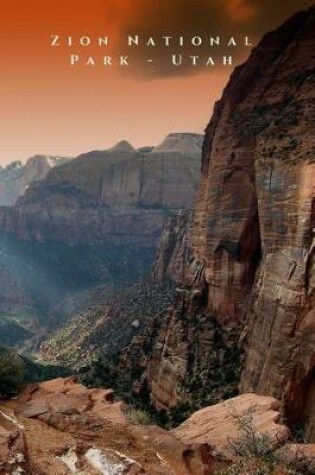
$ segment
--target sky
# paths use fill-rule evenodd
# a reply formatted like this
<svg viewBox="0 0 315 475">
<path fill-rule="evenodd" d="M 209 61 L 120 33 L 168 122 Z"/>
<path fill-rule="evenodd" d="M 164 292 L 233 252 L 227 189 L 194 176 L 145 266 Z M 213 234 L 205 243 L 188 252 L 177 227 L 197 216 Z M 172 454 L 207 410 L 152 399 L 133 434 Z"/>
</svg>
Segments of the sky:
<svg viewBox="0 0 315 475">
<path fill-rule="evenodd" d="M 209 67 L 203 65 L 210 55 L 218 64 L 224 55 L 233 55 L 234 66 L 244 61 L 252 48 L 242 46 L 246 35 L 255 46 L 265 33 L 275 28 L 297 11 L 311 5 L 313 1 L 303 0 L 161 0 L 155 2 L 151 0 L 2 0 L 0 16 L 0 53 L 1 69 L 0 92 L 1 99 L 0 122 L 0 164 L 4 165 L 14 160 L 24 160 L 36 154 L 74 156 L 87 151 L 108 148 L 124 138 L 136 146 L 158 144 L 169 132 L 203 132 L 210 118 L 215 100 L 219 99 L 233 68 L 217 64 Z M 93 44 L 87 47 L 78 46 L 80 37 L 88 37 L 96 43 L 98 37 L 109 37 L 109 45 L 101 47 Z M 172 54 L 183 55 L 185 65 L 178 67 L 172 66 L 170 60 Z M 129 36 L 139 35 L 140 47 L 126 47 L 126 41 Z M 206 39 L 212 36 L 222 38 L 220 47 L 209 47 Z M 201 65 L 192 68 L 188 60 L 190 55 L 199 55 Z M 116 64 L 120 56 L 128 55 L 129 67 L 119 67 Z M 104 55 L 111 57 L 114 65 L 106 68 L 100 64 Z M 191 46 L 189 39 L 196 36 L 203 39 L 203 46 Z M 51 46 L 52 35 L 59 36 L 59 46 Z M 229 37 L 235 38 L 237 46 L 226 47 Z M 161 36 L 170 36 L 170 46 L 165 47 Z M 72 54 L 80 57 L 72 67 L 69 59 Z M 149 38 L 154 38 L 155 46 L 143 46 Z M 177 39 L 184 36 L 185 46 L 179 46 Z M 67 46 L 66 40 L 71 35 L 74 46 Z M 85 65 L 89 57 L 93 58 L 95 65 Z"/>
</svg>

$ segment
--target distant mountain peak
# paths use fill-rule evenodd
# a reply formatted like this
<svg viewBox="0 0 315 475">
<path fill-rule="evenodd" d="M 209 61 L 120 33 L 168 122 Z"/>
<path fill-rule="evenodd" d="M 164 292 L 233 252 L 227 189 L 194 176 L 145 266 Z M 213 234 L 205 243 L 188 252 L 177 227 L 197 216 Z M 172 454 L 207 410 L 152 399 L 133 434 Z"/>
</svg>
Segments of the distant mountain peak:
<svg viewBox="0 0 315 475">
<path fill-rule="evenodd" d="M 119 152 L 135 152 L 135 150 L 133 146 L 127 141 L 125 140 L 121 140 L 123 141 L 118 142 L 115 146 L 109 149 L 110 151 Z"/>
<path fill-rule="evenodd" d="M 154 148 L 153 152 L 181 152 L 186 154 L 189 153 L 199 153 L 201 152 L 204 135 L 193 133 L 183 133 L 172 133 L 168 134 L 164 140 L 160 144 Z"/>
<path fill-rule="evenodd" d="M 30 166 L 38 164 L 46 164 L 49 166 L 55 166 L 59 158 L 54 156 L 43 155 L 39 155 L 39 154 L 29 158 L 26 162 L 25 166 Z"/>
<path fill-rule="evenodd" d="M 16 160 L 12 162 L 7 165 L 4 169 L 4 170 L 8 171 L 10 170 L 19 169 L 23 167 L 23 165 L 21 161 L 20 160 Z"/>
<path fill-rule="evenodd" d="M 15 161 L 9 164 L 4 168 L 0 168 L 0 206 L 12 206 L 22 194 L 28 189 L 30 184 L 34 181 L 42 180 L 52 168 L 63 164 L 70 160 L 70 158 L 59 157 L 47 155 L 35 155 L 27 160 L 25 164 L 19 161 Z"/>
</svg>

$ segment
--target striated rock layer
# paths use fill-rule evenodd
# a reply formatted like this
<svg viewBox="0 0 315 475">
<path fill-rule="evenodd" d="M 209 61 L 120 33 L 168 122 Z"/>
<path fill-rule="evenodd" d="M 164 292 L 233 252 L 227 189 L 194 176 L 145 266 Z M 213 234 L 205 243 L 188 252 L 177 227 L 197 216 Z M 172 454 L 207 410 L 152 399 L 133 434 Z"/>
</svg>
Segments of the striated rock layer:
<svg viewBox="0 0 315 475">
<path fill-rule="evenodd" d="M 245 64 L 235 70 L 221 100 L 216 104 L 213 116 L 207 128 L 202 160 L 202 175 L 194 218 L 188 233 L 179 224 L 179 218 L 174 218 L 172 226 L 166 230 L 160 249 L 155 274 L 159 278 L 170 274 L 179 284 L 177 303 L 163 322 L 148 330 L 151 339 L 150 348 L 140 352 L 141 364 L 147 368 L 141 379 L 148 382 L 152 400 L 158 408 L 168 408 L 193 397 L 205 402 L 200 390 L 210 384 L 210 395 L 219 380 L 223 387 L 216 397 L 223 397 L 226 390 L 221 377 L 230 367 L 226 360 L 240 369 L 240 347 L 246 352 L 240 385 L 241 391 L 253 391 L 281 398 L 285 401 L 287 415 L 292 423 L 305 420 L 310 438 L 315 441 L 315 352 L 314 276 L 315 168 L 312 137 L 314 133 L 314 70 L 315 8 L 297 14 L 276 31 L 266 35 Z M 227 333 L 230 335 L 218 349 L 218 337 Z M 238 386 L 238 369 L 229 381 Z M 142 345 L 134 341 L 134 348 L 139 350 Z M 211 321 L 218 332 L 209 327 Z"/>
<path fill-rule="evenodd" d="M 125 141 L 106 151 L 97 151 L 84 154 L 62 166 L 52 169 L 46 178 L 33 184 L 12 209 L 0 208 L 0 232 L 14 235 L 19 239 L 38 242 L 59 241 L 74 246 L 82 245 L 101 246 L 105 244 L 128 245 L 135 243 L 149 246 L 155 245 L 162 231 L 166 219 L 177 210 L 191 207 L 197 188 L 199 176 L 199 161 L 201 154 L 201 136 L 194 134 L 176 134 L 176 142 L 172 138 L 174 134 L 170 134 L 165 142 L 148 153 L 138 151 Z M 172 143 L 172 147 L 163 146 L 169 141 Z"/>
</svg>

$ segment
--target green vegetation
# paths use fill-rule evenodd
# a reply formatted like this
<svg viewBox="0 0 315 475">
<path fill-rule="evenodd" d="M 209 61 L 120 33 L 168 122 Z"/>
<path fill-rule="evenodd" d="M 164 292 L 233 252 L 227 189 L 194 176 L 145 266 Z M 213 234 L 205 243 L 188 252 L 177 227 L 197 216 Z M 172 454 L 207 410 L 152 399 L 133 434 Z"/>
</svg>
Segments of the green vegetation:
<svg viewBox="0 0 315 475">
<path fill-rule="evenodd" d="M 182 402 L 169 411 L 158 411 L 151 405 L 150 390 L 146 383 L 144 363 L 146 359 L 152 357 L 156 341 L 156 333 L 161 323 L 159 317 L 154 318 L 149 329 L 147 326 L 145 342 L 141 341 L 139 346 L 136 341 L 128 353 L 121 358 L 118 351 L 114 356 L 102 355 L 95 361 L 80 369 L 79 376 L 82 382 L 90 387 L 94 386 L 112 388 L 117 396 L 136 409 L 144 410 L 155 423 L 165 428 L 176 427 L 186 419 L 195 411 L 203 407 L 215 404 L 237 395 L 242 363 L 242 355 L 238 345 L 240 328 L 238 324 L 232 325 L 227 329 L 223 328 L 212 315 L 197 315 L 189 320 L 179 313 L 178 317 L 181 321 L 181 328 L 182 340 L 188 343 L 188 365 L 184 380 L 178 383 L 182 398 Z M 135 395 L 133 391 L 134 383 L 140 381 L 141 391 Z M 124 361 L 127 356 L 129 364 L 127 368 Z M 212 352 L 208 350 L 210 344 Z"/>
<path fill-rule="evenodd" d="M 303 111 L 303 104 L 297 100 L 296 95 L 290 91 L 278 102 L 273 102 L 256 105 L 255 107 L 237 111 L 229 117 L 229 122 L 235 129 L 241 141 L 248 140 L 250 136 L 260 135 L 262 142 L 260 150 L 260 157 L 257 158 L 258 162 L 271 160 L 273 163 L 275 159 L 281 161 L 294 161 L 299 159 L 301 152 L 300 147 L 301 141 L 298 132 L 295 136 L 295 128 L 311 119 L 307 115 L 307 111 Z"/>
<path fill-rule="evenodd" d="M 5 396 L 12 396 L 18 393 L 22 386 L 23 382 L 23 365 L 20 359 L 13 351 L 0 348 L 0 395 Z"/>
<path fill-rule="evenodd" d="M 126 414 L 131 423 L 137 425 L 148 425 L 152 423 L 152 421 L 151 417 L 149 413 L 143 410 L 135 408 L 131 406 L 127 409 Z"/>
<path fill-rule="evenodd" d="M 267 433 L 260 433 L 255 429 L 253 421 L 253 410 L 249 409 L 247 412 L 239 416 L 235 416 L 235 422 L 241 434 L 237 440 L 229 440 L 231 454 L 236 461 L 233 463 L 215 471 L 215 475 L 304 475 L 311 475 L 312 471 L 309 470 L 308 462 L 303 453 L 298 452 L 288 459 L 281 450 L 276 449 L 273 441 Z"/>
<path fill-rule="evenodd" d="M 23 384 L 39 382 L 54 379 L 56 378 L 69 376 L 71 374 L 69 369 L 59 366 L 49 365 L 45 364 L 41 364 L 34 362 L 27 358 L 20 356 L 23 366 Z"/>
<path fill-rule="evenodd" d="M 19 346 L 22 343 L 34 335 L 26 329 L 16 321 L 9 318 L 0 316 L 0 345 L 7 347 Z"/>
<path fill-rule="evenodd" d="M 69 323 L 50 336 L 43 346 L 45 347 L 42 353 L 44 359 L 63 364 L 76 369 L 88 364 L 92 364 L 100 358 L 104 360 L 127 346 L 135 335 L 139 334 L 148 320 L 156 314 L 163 314 L 167 309 L 172 301 L 174 286 L 171 282 L 155 283 L 148 280 L 139 280 L 131 284 L 110 285 L 100 287 L 98 294 L 94 293 L 95 301 L 100 300 L 102 305 L 91 305 L 89 309 L 72 318 Z M 99 379 L 96 373 L 94 378 Z"/>
<path fill-rule="evenodd" d="M 11 397 L 15 395 L 28 383 L 38 382 L 59 377 L 68 375 L 69 371 L 61 367 L 41 365 L 17 354 L 14 350 L 0 347 L 0 395 L 6 397 Z"/>
<path fill-rule="evenodd" d="M 27 344 L 27 349 L 33 350 L 38 342 L 34 333 L 48 332 L 61 327 L 64 323 L 69 321 L 70 317 L 86 310 L 98 301 L 97 291 L 100 286 L 118 285 L 129 282 L 133 282 L 140 276 L 148 276 L 155 253 L 155 246 L 142 247 L 138 245 L 128 246 L 71 246 L 64 243 L 52 242 L 27 242 L 2 234 L 0 238 L 0 266 L 3 270 L 0 274 L 0 345 L 7 347 L 15 347 L 22 351 Z"/>
<path fill-rule="evenodd" d="M 78 374 L 80 381 L 85 385 L 89 387 L 98 387 L 113 388 L 118 399 L 122 399 L 128 406 L 127 413 L 132 419 L 133 423 L 149 423 L 156 424 L 164 428 L 169 428 L 174 426 L 171 415 L 165 411 L 157 411 L 152 405 L 150 399 L 150 393 L 145 381 L 137 395 L 132 392 L 132 382 L 142 375 L 144 368 L 139 368 L 131 373 L 131 378 L 129 373 L 120 374 L 118 367 L 119 363 L 119 354 L 105 360 L 100 358 L 91 365 L 81 368 Z"/>
</svg>

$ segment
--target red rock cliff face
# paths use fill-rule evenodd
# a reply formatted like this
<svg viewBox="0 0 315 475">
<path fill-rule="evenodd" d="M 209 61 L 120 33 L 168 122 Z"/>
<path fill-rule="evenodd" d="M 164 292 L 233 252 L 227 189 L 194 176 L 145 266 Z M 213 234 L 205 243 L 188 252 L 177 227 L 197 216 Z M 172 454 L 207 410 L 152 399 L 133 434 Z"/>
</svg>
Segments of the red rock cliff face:
<svg viewBox="0 0 315 475">
<path fill-rule="evenodd" d="M 254 275 L 262 248 L 264 267 L 270 254 L 274 263 L 274 252 L 283 247 L 294 253 L 293 247 L 301 248 L 310 241 L 304 237 L 310 230 L 310 212 L 312 191 L 309 184 L 302 185 L 311 172 L 311 132 L 310 128 L 312 87 L 311 80 L 312 51 L 311 53 L 313 12 L 298 15 L 276 32 L 267 35 L 246 64 L 235 71 L 216 109 L 207 130 L 202 163 L 203 174 L 192 234 L 192 246 L 195 258 L 204 261 L 206 281 L 209 287 L 208 301 L 210 310 L 219 316 L 237 318 L 244 314 L 246 299 L 251 291 Z"/>
<path fill-rule="evenodd" d="M 180 246 L 171 246 L 177 254 L 172 261 L 162 243 L 156 274 L 160 277 L 165 271 L 187 289 L 163 326 L 155 348 L 151 344 L 147 376 L 150 383 L 152 401 L 160 408 L 171 407 L 194 391 L 191 384 L 187 390 L 188 378 L 192 378 L 196 391 L 216 374 L 207 370 L 211 365 L 224 372 L 227 348 L 235 348 L 242 343 L 246 351 L 245 364 L 241 379 L 241 391 L 255 391 L 283 398 L 286 402 L 288 414 L 294 419 L 307 418 L 313 420 L 308 426 L 311 437 L 315 441 L 315 377 L 314 256 L 314 189 L 315 167 L 312 144 L 314 101 L 314 66 L 315 8 L 298 14 L 276 31 L 267 35 L 244 65 L 235 70 L 207 128 L 202 161 L 202 175 L 194 220 L 189 233 L 190 248 L 182 270 L 175 270 Z M 235 336 L 225 338 L 223 347 L 217 348 L 218 328 Z M 204 317 L 216 321 L 214 328 L 204 328 Z M 236 338 L 235 328 L 240 322 L 243 328 L 241 340 Z M 186 349 L 196 347 L 195 353 Z"/>
</svg>

